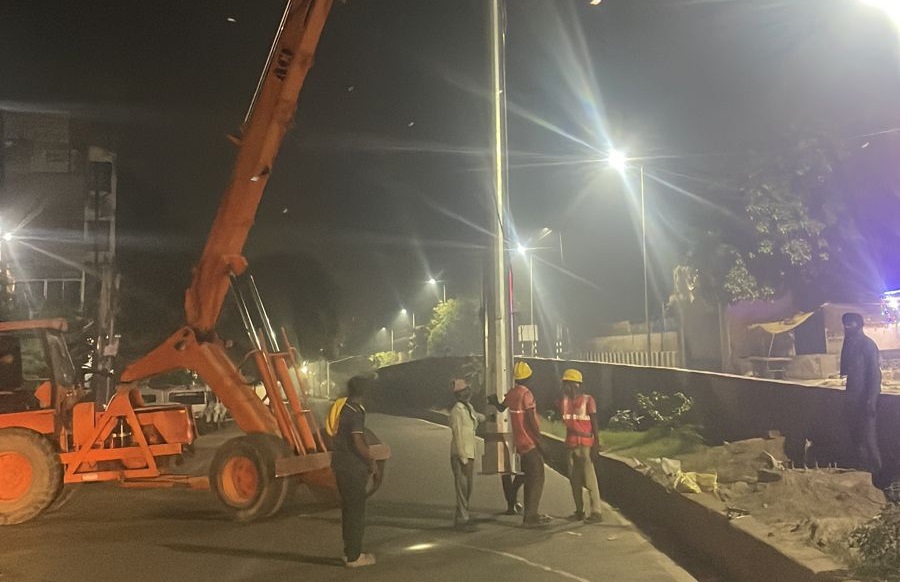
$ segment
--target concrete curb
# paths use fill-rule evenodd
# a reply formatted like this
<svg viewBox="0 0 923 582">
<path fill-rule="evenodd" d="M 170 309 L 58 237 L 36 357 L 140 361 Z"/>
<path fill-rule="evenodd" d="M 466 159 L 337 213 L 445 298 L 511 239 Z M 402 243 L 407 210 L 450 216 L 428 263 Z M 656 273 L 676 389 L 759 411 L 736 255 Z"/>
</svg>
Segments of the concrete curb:
<svg viewBox="0 0 923 582">
<path fill-rule="evenodd" d="M 665 487 L 616 458 L 601 455 L 597 464 L 597 472 L 603 499 L 617 508 L 643 530 L 655 527 L 667 531 L 672 539 L 709 560 L 714 568 L 730 578 L 744 582 L 827 582 L 850 580 L 843 567 L 819 550 L 802 545 L 773 540 L 770 528 L 749 516 L 731 519 L 726 516 L 724 503 L 709 494 L 685 494 Z M 559 438 L 543 433 L 544 443 L 552 458 L 545 463 L 563 475 L 564 444 Z M 447 414 L 433 410 L 426 410 L 411 415 L 438 424 L 447 425 Z"/>
<path fill-rule="evenodd" d="M 716 569 L 735 580 L 750 582 L 822 582 L 848 579 L 848 574 L 839 564 L 820 551 L 803 545 L 774 541 L 771 529 L 748 515 L 731 520 L 725 515 L 726 505 L 713 495 L 681 493 L 663 486 L 618 459 L 602 455 L 597 464 L 597 472 L 603 499 L 619 508 L 621 512 L 643 529 L 652 525 L 664 529 L 680 544 L 708 558 Z M 545 445 L 552 454 L 551 466 L 560 472 L 564 450 L 563 442 L 555 437 L 545 434 Z"/>
</svg>

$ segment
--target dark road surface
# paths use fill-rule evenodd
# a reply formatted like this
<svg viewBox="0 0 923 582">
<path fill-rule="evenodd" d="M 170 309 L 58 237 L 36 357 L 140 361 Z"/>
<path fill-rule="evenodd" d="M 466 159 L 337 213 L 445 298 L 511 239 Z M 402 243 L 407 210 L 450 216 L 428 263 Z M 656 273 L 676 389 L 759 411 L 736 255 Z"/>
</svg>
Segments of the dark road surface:
<svg viewBox="0 0 923 582">
<path fill-rule="evenodd" d="M 558 518 L 549 527 L 537 530 L 518 527 L 520 517 L 500 515 L 504 505 L 498 476 L 477 476 L 472 504 L 480 529 L 472 534 L 453 531 L 454 495 L 448 457 L 449 429 L 418 420 L 372 414 L 367 424 L 393 449 L 382 488 L 370 501 L 365 547 L 379 558 L 377 565 L 353 571 L 342 567 L 339 510 L 319 503 L 304 485 L 280 514 L 266 521 L 242 524 L 231 521 L 211 492 L 176 489 L 125 489 L 106 484 L 84 485 L 66 506 L 28 523 L 0 528 L 0 582 L 86 582 L 187 581 L 220 582 L 372 579 L 378 581 L 437 580 L 450 582 L 484 580 L 664 582 L 693 581 L 693 577 L 656 549 L 616 511 L 604 511 L 605 523 L 596 525 L 574 524 L 562 519 L 574 511 L 568 481 L 548 468 L 542 511 Z M 187 467 L 193 471 L 206 473 L 211 454 L 222 441 L 238 433 L 233 428 L 199 438 L 196 456 Z"/>
</svg>

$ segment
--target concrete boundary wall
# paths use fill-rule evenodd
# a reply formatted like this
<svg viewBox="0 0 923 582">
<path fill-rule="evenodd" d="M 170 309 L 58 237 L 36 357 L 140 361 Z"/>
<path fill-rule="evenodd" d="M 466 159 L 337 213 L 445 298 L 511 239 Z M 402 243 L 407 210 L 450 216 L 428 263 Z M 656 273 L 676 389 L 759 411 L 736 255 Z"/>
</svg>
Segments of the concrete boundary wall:
<svg viewBox="0 0 923 582">
<path fill-rule="evenodd" d="M 772 429 L 786 437 L 786 453 L 796 464 L 854 466 L 844 412 L 845 395 L 842 389 L 803 385 L 793 382 L 672 368 L 660 368 L 589 362 L 525 358 L 535 371 L 532 386 L 540 410 L 551 410 L 559 394 L 560 378 L 565 368 L 575 367 L 583 373 L 587 391 L 596 397 L 602 423 L 618 409 L 637 409 L 635 394 L 656 391 L 667 394 L 679 391 L 694 399 L 693 420 L 702 426 L 706 439 L 714 444 L 764 436 Z M 379 370 L 380 388 L 373 402 L 374 408 L 384 411 L 405 412 L 411 409 L 443 408 L 451 403 L 450 381 L 454 377 L 461 377 L 481 360 L 478 356 L 430 358 L 393 365 Z M 879 401 L 878 430 L 884 465 L 883 480 L 889 482 L 900 473 L 900 396 L 882 393 Z M 475 393 L 472 403 L 480 410 L 486 410 L 485 394 Z M 805 456 L 805 441 L 813 443 Z"/>
</svg>

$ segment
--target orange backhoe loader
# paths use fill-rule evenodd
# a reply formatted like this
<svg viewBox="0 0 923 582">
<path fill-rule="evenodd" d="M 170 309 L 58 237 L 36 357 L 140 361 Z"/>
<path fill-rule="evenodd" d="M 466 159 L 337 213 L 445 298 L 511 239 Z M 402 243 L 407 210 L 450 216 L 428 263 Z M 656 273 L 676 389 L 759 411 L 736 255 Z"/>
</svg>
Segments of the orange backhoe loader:
<svg viewBox="0 0 923 582">
<path fill-rule="evenodd" d="M 240 135 L 232 139 L 239 149 L 233 171 L 185 298 L 185 325 L 144 357 L 126 366 L 116 391 L 103 410 L 97 407 L 79 381 L 64 341 L 65 323 L 60 320 L 0 323 L 0 525 L 24 522 L 66 499 L 69 484 L 106 481 L 142 486 L 207 486 L 205 480 L 167 473 L 170 462 L 183 454 L 197 437 L 193 419 L 184 405 L 145 406 L 137 384 L 141 380 L 183 368 L 196 372 L 220 399 L 245 435 L 227 441 L 215 454 L 207 483 L 237 520 L 264 518 L 277 512 L 297 480 L 330 495 L 336 489 L 319 423 L 301 400 L 305 392 L 296 373 L 297 354 L 283 333 L 281 347 L 251 278 L 245 275 L 247 261 L 241 254 L 282 139 L 296 109 L 299 95 L 333 0 L 289 0 Z M 266 391 L 268 405 L 258 396 L 227 353 L 215 327 L 227 294 L 231 289 L 254 348 L 249 353 Z M 375 442 L 371 448 L 380 465 L 390 454 L 387 445 Z"/>
</svg>

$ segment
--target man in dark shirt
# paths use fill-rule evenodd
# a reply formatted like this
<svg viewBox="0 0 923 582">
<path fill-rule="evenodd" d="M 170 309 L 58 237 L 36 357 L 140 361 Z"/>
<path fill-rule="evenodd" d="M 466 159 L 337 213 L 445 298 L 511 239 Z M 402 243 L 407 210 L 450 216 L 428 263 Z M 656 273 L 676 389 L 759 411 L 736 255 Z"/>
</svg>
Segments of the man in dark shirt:
<svg viewBox="0 0 923 582">
<path fill-rule="evenodd" d="M 876 425 L 877 404 L 880 392 L 881 378 L 879 350 L 875 342 L 863 333 L 863 316 L 858 313 L 845 313 L 842 318 L 844 329 L 844 341 L 841 353 L 840 368 L 840 376 L 846 376 L 846 413 L 849 432 L 859 464 L 859 469 L 870 471 L 874 481 L 880 472 L 882 463 L 877 440 Z"/>
<path fill-rule="evenodd" d="M 342 535 L 344 543 L 344 564 L 351 568 L 374 565 L 375 561 L 374 555 L 362 551 L 365 524 L 366 490 L 370 474 L 376 486 L 380 483 L 381 473 L 376 462 L 372 457 L 366 439 L 364 399 L 372 384 L 372 379 L 365 376 L 355 376 L 348 381 L 347 390 L 348 398 L 340 414 L 332 461 L 332 467 L 336 477 L 337 486 L 341 499 L 342 527 Z"/>
</svg>

